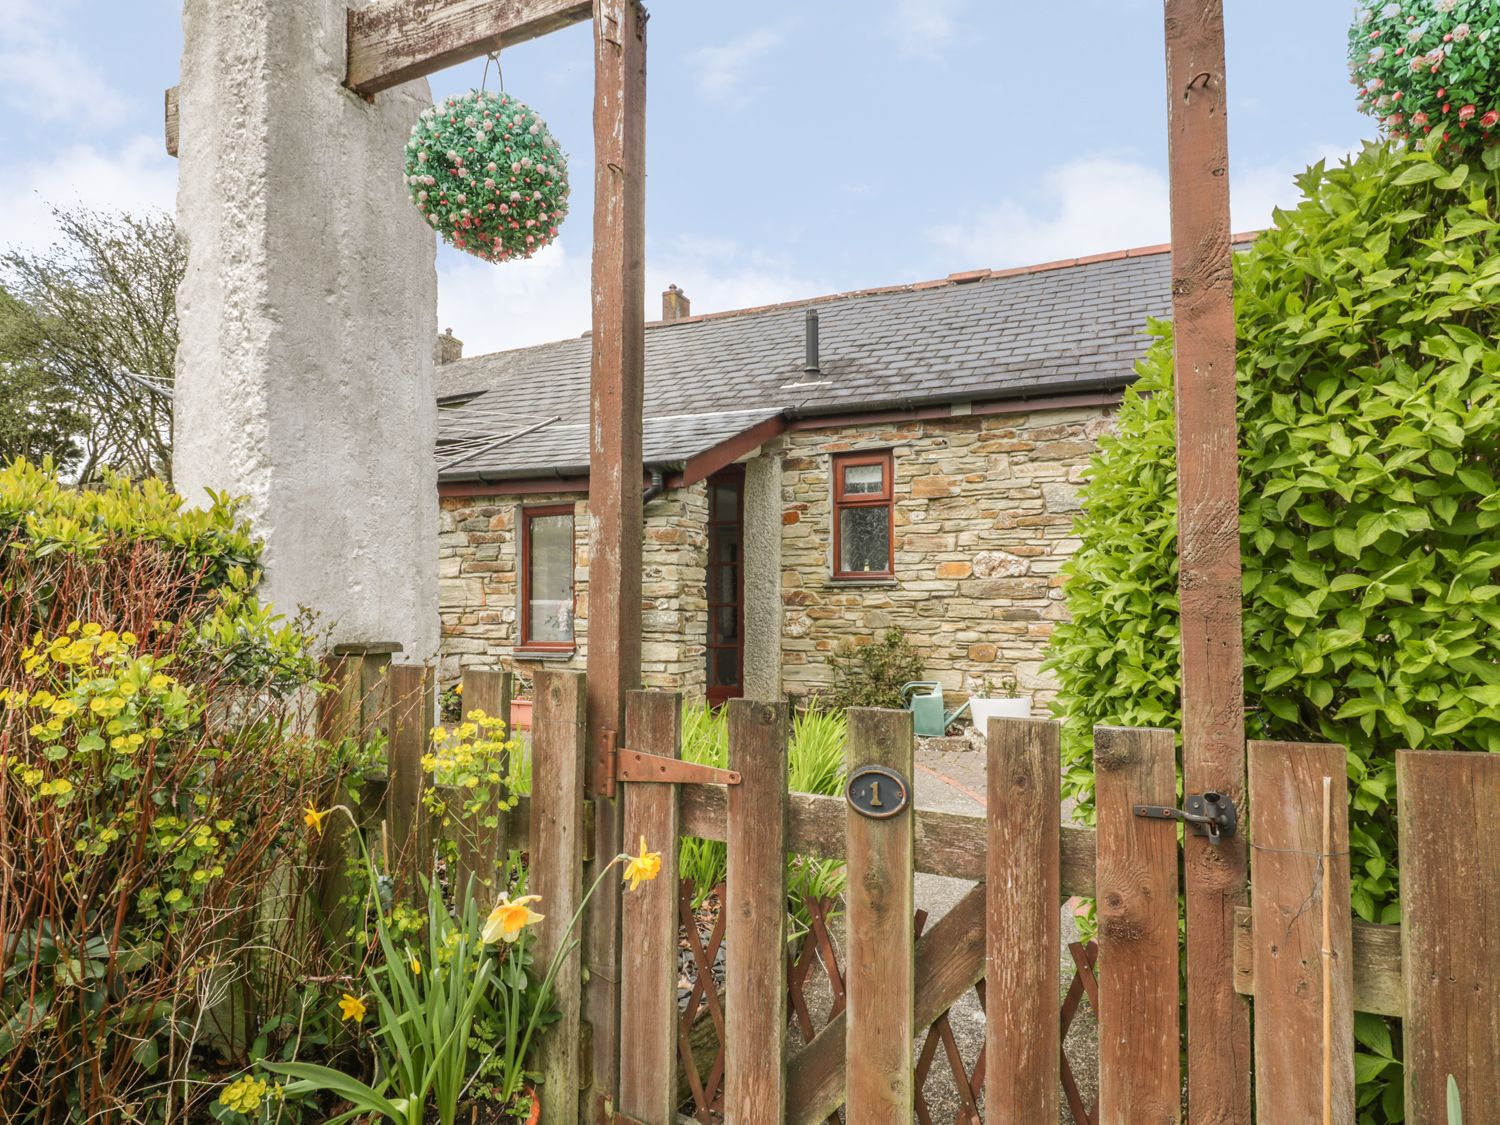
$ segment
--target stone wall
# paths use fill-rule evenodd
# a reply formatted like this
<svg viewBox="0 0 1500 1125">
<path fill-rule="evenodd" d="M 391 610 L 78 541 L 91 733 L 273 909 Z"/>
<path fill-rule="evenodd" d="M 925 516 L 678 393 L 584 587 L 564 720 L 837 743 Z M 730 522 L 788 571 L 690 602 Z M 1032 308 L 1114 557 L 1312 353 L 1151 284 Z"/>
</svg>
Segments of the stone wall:
<svg viewBox="0 0 1500 1125">
<path fill-rule="evenodd" d="M 1053 625 L 1065 615 L 1058 571 L 1079 543 L 1072 535 L 1077 489 L 1100 435 L 1109 428 L 1113 409 L 1100 407 L 993 415 L 791 432 L 776 440 L 783 457 L 783 683 L 793 696 L 827 688 L 833 681 L 827 658 L 841 645 L 872 639 L 891 626 L 902 628 L 924 659 L 926 675 L 960 697 L 1009 675 L 1039 706 L 1052 698 L 1055 687 L 1040 667 Z M 835 581 L 831 576 L 831 454 L 852 449 L 893 449 L 895 579 L 882 582 Z"/>
<path fill-rule="evenodd" d="M 588 509 L 585 497 L 553 493 L 522 496 L 444 498 L 441 502 L 439 546 L 439 595 L 442 623 L 442 681 L 455 681 L 464 665 L 504 666 L 530 676 L 539 666 L 584 668 L 587 650 L 588 594 Z M 642 563 L 642 669 L 645 686 L 677 689 L 702 696 L 705 684 L 707 491 L 702 482 L 684 489 L 670 490 L 648 504 Z M 517 555 L 517 523 L 522 507 L 573 502 L 576 588 L 575 652 L 542 660 L 530 654 L 516 654 L 520 625 Z"/>
<path fill-rule="evenodd" d="M 841 646 L 874 638 L 893 625 L 903 630 L 922 656 L 927 674 L 959 698 L 1011 675 L 1040 708 L 1055 692 L 1040 667 L 1053 625 L 1065 615 L 1059 570 L 1078 545 L 1072 534 L 1078 484 L 1101 435 L 1111 426 L 1112 408 L 1098 407 L 961 417 L 788 432 L 764 447 L 761 458 L 780 461 L 780 582 L 767 593 L 779 602 L 781 686 L 790 695 L 804 695 L 832 685 L 829 656 Z M 519 626 L 514 523 L 521 506 L 575 502 L 577 651 L 559 663 L 582 669 L 587 646 L 587 504 L 575 495 L 540 494 L 522 497 L 446 498 L 441 504 L 440 581 L 444 683 L 453 680 L 463 664 L 506 665 L 528 673 L 538 665 L 534 658 L 514 655 Z M 643 557 L 643 677 L 646 684 L 702 696 L 705 684 L 707 489 L 703 483 L 669 491 L 649 503 Z M 886 447 L 893 451 L 895 579 L 882 581 L 835 581 L 831 576 L 831 454 Z M 746 582 L 747 601 L 755 597 L 754 583 Z M 746 622 L 758 612 L 747 603 Z"/>
</svg>

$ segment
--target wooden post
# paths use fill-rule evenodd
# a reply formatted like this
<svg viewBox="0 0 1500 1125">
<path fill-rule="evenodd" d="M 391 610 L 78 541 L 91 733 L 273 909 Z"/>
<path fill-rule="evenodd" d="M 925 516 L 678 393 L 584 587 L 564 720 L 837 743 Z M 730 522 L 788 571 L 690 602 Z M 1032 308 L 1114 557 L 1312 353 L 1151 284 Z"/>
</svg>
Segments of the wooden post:
<svg viewBox="0 0 1500 1125">
<path fill-rule="evenodd" d="M 463 893 L 473 879 L 476 895 L 493 890 L 498 865 L 508 850 L 507 814 L 503 809 L 482 810 L 474 814 L 466 814 L 460 805 L 467 799 L 467 791 L 452 795 L 460 807 L 455 809 L 450 805 L 457 855 L 451 884 L 457 893 Z M 471 713 L 478 711 L 509 723 L 509 704 L 511 692 L 511 677 L 508 672 L 475 668 L 464 668 L 461 681 L 461 721 L 466 721 Z M 484 824 L 489 815 L 494 815 L 499 822 L 492 827 Z"/>
<path fill-rule="evenodd" d="M 914 1111 L 913 1005 L 914 1001 L 914 814 L 910 807 L 893 817 L 879 821 L 846 809 L 847 903 L 848 942 L 846 980 L 847 1120 L 865 1125 L 910 1125 Z M 897 771 L 910 782 L 913 768 L 913 732 L 910 712 L 857 708 L 849 712 L 848 768 L 877 764 Z"/>
<path fill-rule="evenodd" d="M 733 1108 L 736 1125 L 783 1125 L 786 1107 L 785 1031 L 787 1024 L 786 895 L 786 847 L 788 791 L 787 718 L 785 705 L 735 699 L 729 702 L 729 767 L 741 773 L 742 784 L 729 787 L 727 825 L 726 946 L 729 960 L 726 985 L 725 1105 Z"/>
<path fill-rule="evenodd" d="M 1500 960 L 1500 851 L 1494 836 L 1495 809 L 1500 806 L 1500 756 L 1482 752 L 1407 752 L 1397 753 L 1397 774 L 1402 903 L 1402 955 L 1406 1005 L 1404 1021 L 1406 1120 L 1410 1125 L 1446 1125 L 1446 1079 L 1452 1074 L 1459 1088 L 1466 1122 L 1494 1122 L 1500 1112 L 1500 993 L 1494 971 Z"/>
<path fill-rule="evenodd" d="M 632 782 L 625 785 L 622 797 L 626 849 L 635 852 L 644 838 L 646 848 L 662 853 L 662 870 L 656 879 L 624 894 L 622 909 L 623 930 L 630 938 L 621 946 L 621 1066 L 619 1110 L 644 1122 L 675 1122 L 677 1101 L 678 865 L 679 813 L 677 785 L 670 783 Z M 672 758 L 680 756 L 681 696 L 677 693 L 635 691 L 628 698 L 626 733 L 629 748 Z"/>
<path fill-rule="evenodd" d="M 1323 1042 L 1323 981 L 1331 977 L 1333 1122 L 1350 1125 L 1355 1121 L 1353 1039 L 1353 988 L 1347 810 L 1346 751 L 1342 746 L 1252 742 L 1249 747 L 1252 823 L 1252 930 L 1255 991 L 1255 1055 L 1257 1119 L 1261 1121 L 1311 1122 L 1322 1121 L 1323 1087 L 1321 1067 L 1312 1065 L 1313 1047 Z M 1326 859 L 1322 842 L 1323 778 L 1333 778 L 1331 840 Z M 1333 906 L 1328 916 L 1334 954 L 1326 971 L 1322 954 L 1322 903 Z"/>
<path fill-rule="evenodd" d="M 1058 1013 L 1058 962 L 1061 902 L 1060 857 L 1061 815 L 1060 780 L 1060 728 L 1056 722 L 992 718 L 988 729 L 987 968 L 987 1017 L 985 1101 L 988 1125 L 1058 1121 L 1061 1041 Z"/>
<path fill-rule="evenodd" d="M 579 672 L 542 669 L 535 677 L 535 712 L 533 720 L 532 849 L 528 891 L 542 896 L 539 912 L 546 916 L 538 931 L 535 960 L 540 967 L 549 964 L 582 897 L 583 793 L 585 753 L 585 677 Z M 580 959 L 576 951 L 567 957 L 555 980 L 555 1000 L 561 1016 L 540 1038 L 537 1065 L 542 1077 L 542 1121 L 547 1125 L 573 1125 L 579 1119 L 577 1099 L 580 1088 Z"/>
<path fill-rule="evenodd" d="M 1135 804 L 1172 805 L 1175 794 L 1175 737 L 1170 730 L 1095 728 L 1097 837 L 1096 883 L 1100 963 L 1098 1030 L 1100 1071 L 1098 1125 L 1135 1125 L 1179 1122 L 1181 1097 L 1177 880 L 1177 825 L 1172 821 L 1135 817 Z"/>
<path fill-rule="evenodd" d="M 1177 430 L 1184 783 L 1186 793 L 1222 792 L 1244 808 L 1245 768 L 1234 323 L 1222 0 L 1165 0 Z M 1204 837 L 1188 834 L 1184 847 L 1189 972 L 1187 987 L 1189 1096 L 1192 1120 L 1219 1125 L 1250 1125 L 1250 1009 L 1234 990 L 1234 909 L 1245 903 L 1246 853 L 1242 835 L 1212 847 Z"/>
<path fill-rule="evenodd" d="M 434 674 L 430 667 L 411 665 L 392 665 L 389 670 L 390 728 L 388 747 L 389 775 L 386 803 L 386 833 L 390 848 L 391 874 L 408 897 L 425 900 L 419 877 L 431 876 L 432 844 L 431 820 L 421 800 L 428 780 L 421 762 L 430 745 L 430 733 L 435 714 Z"/>
<path fill-rule="evenodd" d="M 646 15 L 638 0 L 595 0 L 595 196 L 592 277 L 592 331 L 589 510 L 591 527 L 587 666 L 589 735 L 595 750 L 594 793 L 602 792 L 598 750 L 605 732 L 622 732 L 626 694 L 640 685 L 642 498 L 642 409 L 644 389 L 644 214 Z M 612 881 L 592 899 L 585 938 L 589 971 L 585 1010 L 591 1029 L 592 1117 L 619 1088 L 619 1016 L 620 886 Z M 607 862 L 622 849 L 621 813 L 616 800 L 595 797 L 595 864 Z"/>
</svg>

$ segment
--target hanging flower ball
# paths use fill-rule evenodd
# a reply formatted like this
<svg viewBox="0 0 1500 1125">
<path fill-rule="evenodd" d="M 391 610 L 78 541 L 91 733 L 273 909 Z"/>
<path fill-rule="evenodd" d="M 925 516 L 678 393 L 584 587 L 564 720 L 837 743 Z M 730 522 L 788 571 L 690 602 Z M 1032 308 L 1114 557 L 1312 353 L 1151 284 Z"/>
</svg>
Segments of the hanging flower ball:
<svg viewBox="0 0 1500 1125">
<path fill-rule="evenodd" d="M 554 240 L 567 213 L 569 190 L 565 156 L 540 117 L 526 105 L 503 93 L 472 91 L 424 111 L 406 146 L 405 181 L 412 201 L 445 241 L 484 260 L 498 262 L 528 258 Z"/>
<path fill-rule="evenodd" d="M 1350 34 L 1350 68 L 1362 111 L 1374 116 L 1391 139 L 1426 145 L 1438 144 L 1466 160 L 1500 140 L 1500 6 L 1492 0 L 1370 0 L 1358 10 Z"/>
</svg>

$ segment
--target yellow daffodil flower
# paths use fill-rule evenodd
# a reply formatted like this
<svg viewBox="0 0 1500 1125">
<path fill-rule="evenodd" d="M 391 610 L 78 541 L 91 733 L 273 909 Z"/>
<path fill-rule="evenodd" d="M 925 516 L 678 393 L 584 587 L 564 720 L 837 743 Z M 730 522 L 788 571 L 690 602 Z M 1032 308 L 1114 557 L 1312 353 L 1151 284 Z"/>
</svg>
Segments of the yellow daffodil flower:
<svg viewBox="0 0 1500 1125">
<path fill-rule="evenodd" d="M 500 941 L 511 943 L 516 941 L 525 928 L 543 920 L 544 916 L 536 913 L 530 909 L 530 904 L 541 900 L 539 895 L 526 895 L 511 902 L 508 895 L 502 895 L 498 903 L 488 916 L 482 932 L 482 939 L 485 944 L 493 944 Z"/>
<path fill-rule="evenodd" d="M 364 1001 L 360 998 L 345 992 L 339 1002 L 339 1007 L 342 1013 L 341 1018 L 343 1022 L 352 1021 L 362 1023 L 367 1011 Z"/>
<path fill-rule="evenodd" d="M 420 975 L 422 971 L 421 961 L 416 957 L 412 956 L 409 962 L 410 971 L 415 975 Z"/>
<path fill-rule="evenodd" d="M 305 825 L 316 830 L 320 838 L 324 831 L 323 821 L 329 816 L 332 809 L 319 811 L 309 802 L 304 811 L 303 821 Z"/>
<path fill-rule="evenodd" d="M 662 857 L 659 852 L 648 852 L 644 835 L 640 839 L 640 851 L 638 855 L 628 856 L 623 878 L 629 885 L 629 891 L 635 891 L 641 883 L 654 880 L 661 871 Z"/>
</svg>

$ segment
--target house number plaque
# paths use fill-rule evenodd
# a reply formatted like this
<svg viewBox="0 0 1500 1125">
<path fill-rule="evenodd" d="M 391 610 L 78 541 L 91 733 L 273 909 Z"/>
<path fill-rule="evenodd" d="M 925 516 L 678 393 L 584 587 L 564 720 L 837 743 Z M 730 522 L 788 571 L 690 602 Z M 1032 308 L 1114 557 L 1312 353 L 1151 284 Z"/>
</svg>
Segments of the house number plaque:
<svg viewBox="0 0 1500 1125">
<path fill-rule="evenodd" d="M 897 815 L 908 807 L 910 800 L 910 785 L 898 772 L 884 766 L 866 765 L 851 771 L 846 787 L 846 799 L 849 805 L 862 815 L 876 819 L 886 819 Z"/>
</svg>

